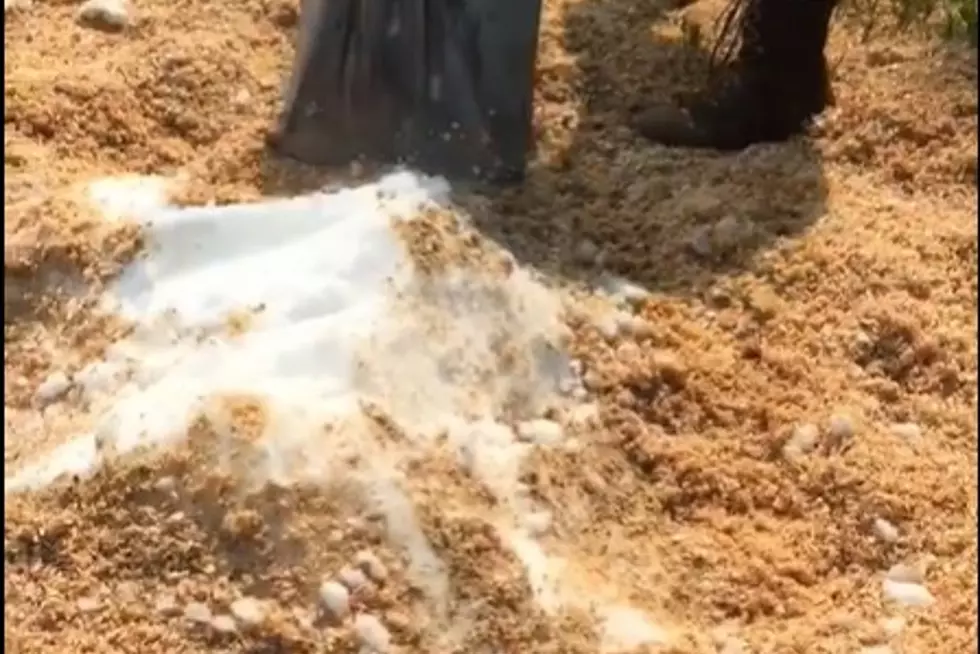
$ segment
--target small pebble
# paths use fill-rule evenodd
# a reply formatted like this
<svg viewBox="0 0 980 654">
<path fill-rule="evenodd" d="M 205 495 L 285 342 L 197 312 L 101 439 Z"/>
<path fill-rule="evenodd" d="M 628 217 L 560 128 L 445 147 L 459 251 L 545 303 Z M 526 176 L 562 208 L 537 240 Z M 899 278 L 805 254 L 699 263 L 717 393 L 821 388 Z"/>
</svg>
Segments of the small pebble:
<svg viewBox="0 0 980 654">
<path fill-rule="evenodd" d="M 896 423 L 891 426 L 890 430 L 893 435 L 909 443 L 914 443 L 918 441 L 922 438 L 922 431 L 918 424 L 912 423 Z"/>
<path fill-rule="evenodd" d="M 35 393 L 35 400 L 43 406 L 56 401 L 62 397 L 71 388 L 71 381 L 65 373 L 57 371 L 48 376 L 38 387 Z"/>
<path fill-rule="evenodd" d="M 568 410 L 565 418 L 568 425 L 579 428 L 595 426 L 598 422 L 599 418 L 599 406 L 595 403 L 584 403 L 575 406 Z"/>
<path fill-rule="evenodd" d="M 156 481 L 154 485 L 154 489 L 159 492 L 168 494 L 173 493 L 176 489 L 176 480 L 170 476 L 165 476 Z"/>
<path fill-rule="evenodd" d="M 227 634 L 235 633 L 237 630 L 237 625 L 234 619 L 228 615 L 220 615 L 213 618 L 210 622 L 211 627 L 218 633 Z"/>
<path fill-rule="evenodd" d="M 890 543 L 898 542 L 900 535 L 898 528 L 890 522 L 882 518 L 875 518 L 873 525 L 873 530 L 876 536 L 882 541 Z"/>
<path fill-rule="evenodd" d="M 540 445 L 553 445 L 558 443 L 562 440 L 563 432 L 561 425 L 555 421 L 544 419 L 536 419 L 519 423 L 516 430 L 517 436 L 523 441 Z"/>
<path fill-rule="evenodd" d="M 90 613 L 99 609 L 100 605 L 99 601 L 97 599 L 90 597 L 78 599 L 77 604 L 78 610 L 83 613 Z"/>
<path fill-rule="evenodd" d="M 5 14 L 9 11 L 14 11 L 25 10 L 31 8 L 32 4 L 31 0 L 4 0 L 4 10 Z"/>
<path fill-rule="evenodd" d="M 620 333 L 625 334 L 637 339 L 647 338 L 653 335 L 653 328 L 649 321 L 640 316 L 627 314 L 622 320 L 619 327 Z"/>
<path fill-rule="evenodd" d="M 893 638 L 901 634 L 905 627 L 906 622 L 903 617 L 895 617 L 886 618 L 881 621 L 881 626 L 888 637 Z"/>
<path fill-rule="evenodd" d="M 883 590 L 886 598 L 906 606 L 915 607 L 925 607 L 931 605 L 935 600 L 931 593 L 922 584 L 897 581 L 886 578 L 883 582 Z"/>
<path fill-rule="evenodd" d="M 713 249 L 719 253 L 723 253 L 731 250 L 736 247 L 743 236 L 744 232 L 743 225 L 738 219 L 733 216 L 726 216 L 719 221 L 713 226 L 712 233 L 712 239 Z"/>
<path fill-rule="evenodd" d="M 579 244 L 575 252 L 576 259 L 581 263 L 588 264 L 593 264 L 596 262 L 600 249 L 594 242 L 588 239 L 584 239 Z"/>
<path fill-rule="evenodd" d="M 371 552 L 366 550 L 358 553 L 355 558 L 355 565 L 361 569 L 370 579 L 376 582 L 382 582 L 387 578 L 388 572 L 386 567 L 380 559 Z"/>
<path fill-rule="evenodd" d="M 536 537 L 543 535 L 548 531 L 552 523 L 552 514 L 548 511 L 535 511 L 522 517 L 521 521 L 531 536 Z"/>
<path fill-rule="evenodd" d="M 847 445 L 853 438 L 855 432 L 853 422 L 848 416 L 841 414 L 835 414 L 830 419 L 828 426 L 828 447 L 833 450 L 841 449 Z"/>
<path fill-rule="evenodd" d="M 155 607 L 156 612 L 167 617 L 173 617 L 180 614 L 181 611 L 177 601 L 172 595 L 165 595 L 158 600 Z"/>
<path fill-rule="evenodd" d="M 324 610 L 336 619 L 341 619 L 349 613 L 350 608 L 349 601 L 350 597 L 348 589 L 340 583 L 333 581 L 326 581 L 321 584 L 319 591 L 319 595 L 320 603 Z"/>
<path fill-rule="evenodd" d="M 338 572 L 338 580 L 346 587 L 353 592 L 367 585 L 369 581 L 366 575 L 361 569 L 353 567 L 347 567 Z"/>
<path fill-rule="evenodd" d="M 370 652 L 378 654 L 382 654 L 389 651 L 391 640 L 390 634 L 386 627 L 374 616 L 370 614 L 362 613 L 355 618 L 354 625 L 354 630 L 362 647 Z"/>
<path fill-rule="evenodd" d="M 129 8 L 126 0 L 86 0 L 81 6 L 78 12 L 78 20 L 82 24 L 107 31 L 119 31 L 125 28 L 129 23 Z"/>
<path fill-rule="evenodd" d="M 609 314 L 597 317 L 594 321 L 594 325 L 596 329 L 606 340 L 611 341 L 616 339 L 620 333 L 620 324 L 616 314 Z"/>
<path fill-rule="evenodd" d="M 900 563 L 892 566 L 886 574 L 886 578 L 895 582 L 916 584 L 920 584 L 924 582 L 924 577 L 920 569 L 904 563 Z"/>
<path fill-rule="evenodd" d="M 251 597 L 244 597 L 233 602 L 230 607 L 230 611 L 233 617 L 242 625 L 248 627 L 255 627 L 261 625 L 265 619 L 265 612 L 261 602 Z"/>
<path fill-rule="evenodd" d="M 184 617 L 192 622 L 202 624 L 211 622 L 212 618 L 212 613 L 207 605 L 197 602 L 191 602 L 184 609 Z"/>
<path fill-rule="evenodd" d="M 783 454 L 785 458 L 790 459 L 798 458 L 812 452 L 817 446 L 819 439 L 819 430 L 815 425 L 809 424 L 802 424 L 795 428 L 791 437 L 783 446 Z"/>
</svg>

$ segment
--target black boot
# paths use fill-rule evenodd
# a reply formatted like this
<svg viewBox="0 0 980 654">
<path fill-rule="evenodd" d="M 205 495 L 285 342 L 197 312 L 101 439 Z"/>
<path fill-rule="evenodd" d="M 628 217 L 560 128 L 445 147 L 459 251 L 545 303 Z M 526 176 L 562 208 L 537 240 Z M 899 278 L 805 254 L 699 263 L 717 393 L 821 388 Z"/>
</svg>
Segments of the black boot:
<svg viewBox="0 0 980 654">
<path fill-rule="evenodd" d="M 812 117 L 823 111 L 832 100 L 827 67 L 823 52 L 827 38 L 829 22 L 837 0 L 734 0 L 726 19 L 718 45 L 723 44 L 732 28 L 739 30 L 739 43 L 734 57 L 714 51 L 714 65 L 721 64 L 705 96 L 685 107 L 673 106 L 654 107 L 641 114 L 634 123 L 637 131 L 650 140 L 667 146 L 711 148 L 722 150 L 738 150 L 755 143 L 782 141 L 802 131 Z"/>
</svg>

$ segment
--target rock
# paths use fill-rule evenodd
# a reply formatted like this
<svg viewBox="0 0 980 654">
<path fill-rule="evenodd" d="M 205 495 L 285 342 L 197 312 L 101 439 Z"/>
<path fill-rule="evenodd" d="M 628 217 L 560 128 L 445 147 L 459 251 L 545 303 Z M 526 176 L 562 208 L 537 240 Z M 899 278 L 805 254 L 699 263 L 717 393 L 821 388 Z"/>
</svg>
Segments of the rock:
<svg viewBox="0 0 980 654">
<path fill-rule="evenodd" d="M 600 250 L 598 246 L 592 241 L 588 239 L 583 239 L 578 245 L 575 251 L 575 257 L 578 262 L 585 264 L 594 264 L 598 257 Z"/>
<path fill-rule="evenodd" d="M 537 419 L 519 423 L 516 430 L 517 436 L 523 441 L 540 445 L 554 445 L 560 442 L 563 437 L 563 430 L 560 424 L 554 421 L 545 419 Z"/>
<path fill-rule="evenodd" d="M 712 239 L 714 251 L 721 253 L 727 252 L 735 248 L 739 243 L 743 236 L 745 230 L 742 223 L 738 219 L 733 216 L 726 216 L 717 222 L 712 229 Z"/>
<path fill-rule="evenodd" d="M 154 483 L 154 490 L 167 494 L 171 494 L 175 492 L 176 488 L 176 480 L 170 476 L 161 477 L 161 478 Z"/>
<path fill-rule="evenodd" d="M 883 630 L 889 638 L 894 638 L 901 634 L 905 627 L 906 622 L 904 618 L 896 616 L 888 618 L 882 619 L 881 624 Z"/>
<path fill-rule="evenodd" d="M 904 564 L 897 564 L 889 570 L 883 582 L 883 591 L 886 598 L 906 606 L 917 607 L 923 607 L 931 605 L 935 600 L 923 583 L 923 575 L 917 568 Z"/>
<path fill-rule="evenodd" d="M 349 591 L 354 592 L 368 585 L 369 581 L 366 575 L 361 569 L 354 567 L 347 567 L 338 572 L 338 579 Z"/>
<path fill-rule="evenodd" d="M 654 334 L 653 326 L 645 319 L 641 316 L 628 314 L 624 313 L 620 315 L 619 328 L 619 333 L 638 339 L 648 338 Z"/>
<path fill-rule="evenodd" d="M 114 32 L 121 31 L 130 24 L 129 7 L 127 0 L 88 0 L 83 3 L 78 12 L 78 20 L 80 24 L 97 29 Z"/>
<path fill-rule="evenodd" d="M 196 602 L 192 602 L 185 606 L 183 613 L 186 619 L 193 623 L 204 624 L 210 623 L 212 619 L 212 613 L 208 606 L 202 603 Z"/>
<path fill-rule="evenodd" d="M 552 521 L 552 514 L 548 511 L 535 511 L 522 516 L 521 521 L 528 533 L 533 537 L 538 537 L 546 533 L 550 528 Z"/>
<path fill-rule="evenodd" d="M 565 419 L 567 424 L 572 427 L 579 428 L 595 427 L 599 420 L 599 406 L 595 403 L 585 403 L 576 405 L 567 411 Z"/>
<path fill-rule="evenodd" d="M 369 652 L 378 654 L 382 654 L 389 651 L 391 643 L 391 635 L 387 629 L 375 616 L 365 613 L 361 613 L 355 618 L 354 625 L 354 631 L 362 647 Z"/>
<path fill-rule="evenodd" d="M 211 627 L 218 633 L 227 634 L 231 634 L 237 632 L 237 625 L 232 616 L 226 615 L 220 615 L 214 617 L 210 622 Z"/>
<path fill-rule="evenodd" d="M 714 256 L 722 256 L 734 250 L 745 237 L 747 230 L 746 226 L 733 216 L 727 216 L 712 225 L 704 225 L 695 229 L 689 241 L 690 248 L 696 255 L 706 258 Z"/>
<path fill-rule="evenodd" d="M 890 430 L 893 435 L 909 443 L 915 443 L 922 439 L 922 431 L 918 424 L 912 423 L 897 423 L 890 426 Z"/>
<path fill-rule="evenodd" d="M 231 614 L 240 625 L 250 628 L 259 626 L 264 622 L 266 615 L 263 605 L 260 601 L 250 597 L 244 597 L 232 602 L 230 609 Z"/>
<path fill-rule="evenodd" d="M 599 281 L 599 287 L 611 296 L 617 301 L 625 303 L 635 308 L 645 302 L 650 297 L 650 293 L 646 289 L 623 278 L 607 274 L 603 274 Z"/>
<path fill-rule="evenodd" d="M 365 550 L 358 553 L 355 558 L 355 565 L 359 568 L 372 580 L 376 582 L 382 582 L 387 578 L 388 574 L 387 568 L 381 560 L 370 551 Z"/>
<path fill-rule="evenodd" d="M 57 371 L 50 374 L 38 387 L 35 393 L 35 401 L 42 406 L 55 402 L 66 394 L 70 388 L 72 383 L 69 377 L 63 372 Z"/>
<path fill-rule="evenodd" d="M 850 417 L 842 414 L 835 414 L 830 418 L 827 429 L 827 445 L 830 450 L 839 450 L 843 449 L 849 445 L 853 438 L 855 433 L 853 422 Z"/>
<path fill-rule="evenodd" d="M 78 609 L 82 613 L 92 613 L 100 608 L 100 603 L 97 598 L 90 597 L 86 597 L 78 600 L 76 604 Z"/>
<path fill-rule="evenodd" d="M 886 574 L 886 578 L 895 582 L 920 584 L 924 582 L 924 577 L 921 571 L 917 568 L 904 563 L 900 563 L 892 566 Z"/>
<path fill-rule="evenodd" d="M 620 323 L 615 313 L 605 315 L 596 317 L 593 323 L 597 331 L 608 341 L 613 341 L 619 336 L 620 330 Z"/>
<path fill-rule="evenodd" d="M 815 425 L 807 424 L 798 425 L 794 430 L 792 435 L 783 446 L 782 451 L 784 457 L 790 460 L 799 458 L 813 451 L 816 447 L 819 441 L 819 430 Z"/>
<path fill-rule="evenodd" d="M 881 540 L 888 543 L 894 543 L 898 541 L 900 537 L 899 529 L 890 522 L 882 518 L 876 518 L 873 523 L 872 528 L 876 536 Z"/>
<path fill-rule="evenodd" d="M 8 12 L 12 12 L 30 9 L 33 3 L 29 0 L 4 0 L 4 8 L 5 16 Z"/>
<path fill-rule="evenodd" d="M 320 604 L 325 612 L 336 619 L 342 619 L 349 613 L 350 609 L 349 601 L 350 597 L 348 589 L 340 583 L 333 581 L 326 581 L 321 584 L 319 591 L 319 598 Z"/>
<path fill-rule="evenodd" d="M 175 597 L 171 595 L 165 595 L 158 599 L 155 608 L 156 612 L 166 617 L 173 617 L 178 615 L 182 612 Z"/>
</svg>

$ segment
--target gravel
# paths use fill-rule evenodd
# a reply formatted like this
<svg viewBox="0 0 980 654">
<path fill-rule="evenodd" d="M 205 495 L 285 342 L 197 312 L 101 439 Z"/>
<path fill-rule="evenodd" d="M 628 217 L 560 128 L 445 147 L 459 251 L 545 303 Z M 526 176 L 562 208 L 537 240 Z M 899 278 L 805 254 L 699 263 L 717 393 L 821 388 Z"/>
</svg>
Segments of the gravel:
<svg viewBox="0 0 980 654">
<path fill-rule="evenodd" d="M 362 647 L 368 651 L 373 653 L 382 654 L 390 650 L 391 642 L 391 635 L 385 626 L 374 616 L 370 614 L 362 613 L 355 618 L 354 625 L 354 630 Z"/>
<path fill-rule="evenodd" d="M 355 558 L 355 564 L 372 580 L 379 583 L 384 581 L 388 575 L 387 569 L 383 562 L 372 552 L 365 550 L 358 553 Z"/>
<path fill-rule="evenodd" d="M 546 419 L 536 419 L 519 423 L 516 430 L 518 437 L 525 442 L 546 446 L 558 444 L 563 439 L 563 430 L 560 424 L 554 421 Z"/>
<path fill-rule="evenodd" d="M 331 616 L 336 619 L 341 619 L 347 616 L 350 610 L 350 594 L 347 588 L 343 585 L 335 581 L 330 580 L 322 583 L 319 590 L 319 599 L 321 607 Z"/>
<path fill-rule="evenodd" d="M 186 619 L 193 623 L 203 624 L 210 623 L 213 618 L 210 608 L 205 604 L 197 602 L 192 602 L 185 607 L 183 613 Z"/>
<path fill-rule="evenodd" d="M 83 25 L 106 31 L 121 31 L 130 24 L 130 9 L 126 0 L 87 0 L 80 8 L 78 12 L 78 21 Z"/>
</svg>

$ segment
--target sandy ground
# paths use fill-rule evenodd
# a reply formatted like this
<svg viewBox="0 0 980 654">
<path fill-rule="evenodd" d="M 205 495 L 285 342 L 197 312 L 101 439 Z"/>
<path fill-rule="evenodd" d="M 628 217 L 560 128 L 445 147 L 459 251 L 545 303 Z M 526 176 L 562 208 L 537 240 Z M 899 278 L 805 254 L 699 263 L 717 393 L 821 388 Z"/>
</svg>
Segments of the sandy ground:
<svg viewBox="0 0 980 654">
<path fill-rule="evenodd" d="M 547 0 L 542 32 L 536 107 L 538 157 L 525 187 L 469 202 L 482 232 L 572 294 L 609 272 L 624 275 L 648 288 L 627 324 L 607 330 L 571 315 L 572 346 L 601 410 L 580 451 L 540 453 L 525 465 L 524 480 L 555 515 L 547 547 L 577 557 L 581 589 L 615 585 L 621 597 L 657 617 L 674 635 L 673 652 L 976 652 L 977 281 L 976 56 L 909 36 L 860 42 L 850 26 L 836 26 L 831 47 L 837 102 L 807 139 L 726 156 L 650 147 L 626 128 L 629 108 L 691 89 L 702 61 L 684 42 L 682 20 L 708 25 L 721 6 L 712 0 L 665 12 L 654 2 Z M 354 605 L 381 617 L 402 652 L 596 652 L 595 621 L 571 610 L 548 616 L 535 606 L 521 565 L 490 528 L 462 509 L 488 500 L 479 486 L 436 457 L 414 476 L 412 491 L 426 535 L 449 566 L 454 603 L 481 596 L 469 616 L 473 628 L 435 644 L 415 610 L 421 592 L 386 546 L 378 523 L 344 498 L 344 489 L 242 489 L 235 475 L 209 468 L 209 425 L 199 424 L 192 445 L 157 462 L 122 462 L 87 482 L 5 500 L 5 645 L 13 652 L 355 652 L 369 627 L 316 625 L 307 600 L 323 573 L 354 565 L 357 552 L 372 551 L 385 570 L 354 595 Z M 93 311 L 88 301 L 139 249 L 138 229 L 104 226 L 79 199 L 76 184 L 111 173 L 181 173 L 189 180 L 183 202 L 230 202 L 298 191 L 321 178 L 265 159 L 262 146 L 291 57 L 297 4 L 286 0 L 143 0 L 131 8 L 131 26 L 114 34 L 78 25 L 76 3 L 38 0 L 5 11 L 5 415 L 29 427 L 37 386 L 54 364 L 72 369 L 94 360 L 126 327 Z M 265 622 L 233 633 L 195 623 L 193 601 L 243 616 L 242 596 L 261 600 Z M 887 571 L 925 583 L 935 601 L 910 610 L 882 598 L 882 578 Z M 4 444 L 7 473 L 65 434 L 38 433 L 36 441 Z M 78 426 L 66 401 L 65 433 Z"/>
</svg>

